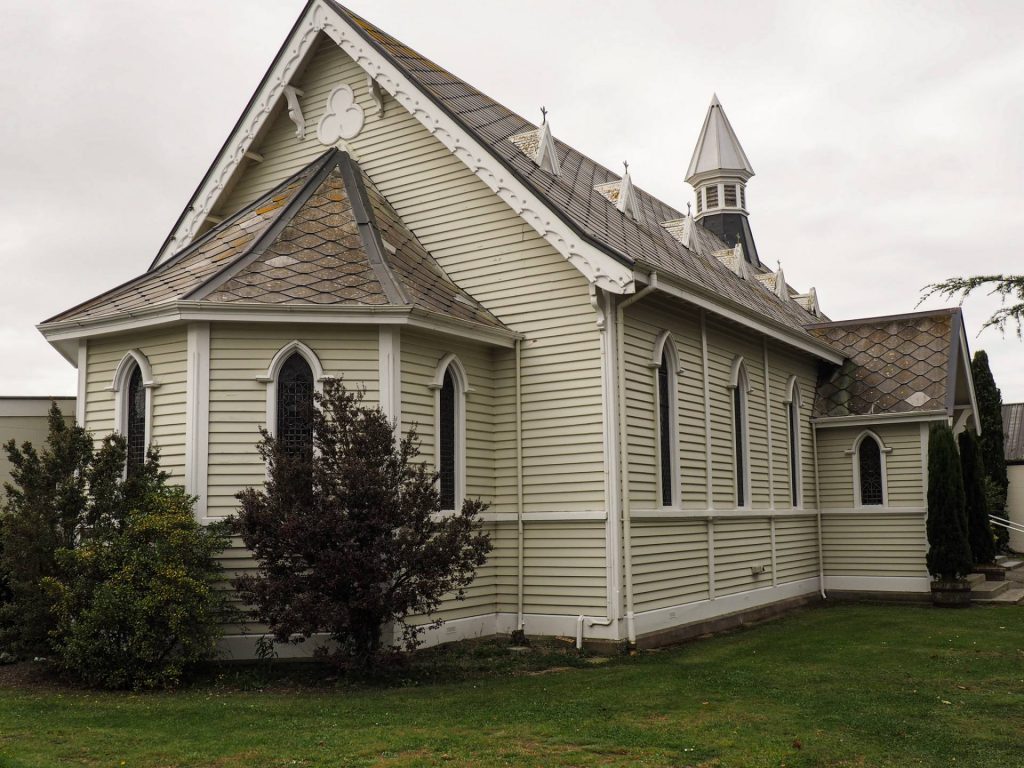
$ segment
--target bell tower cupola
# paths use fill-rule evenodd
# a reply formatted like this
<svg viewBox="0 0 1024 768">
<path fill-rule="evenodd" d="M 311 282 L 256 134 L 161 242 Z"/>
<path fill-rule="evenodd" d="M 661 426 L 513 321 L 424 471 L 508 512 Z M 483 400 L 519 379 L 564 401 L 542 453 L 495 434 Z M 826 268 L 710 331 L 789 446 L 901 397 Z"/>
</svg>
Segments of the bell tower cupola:
<svg viewBox="0 0 1024 768">
<path fill-rule="evenodd" d="M 746 260 L 757 267 L 760 263 L 748 219 L 746 183 L 754 175 L 754 171 L 738 140 L 717 96 L 713 96 L 688 169 L 686 181 L 694 188 L 696 195 L 696 219 L 704 227 L 713 232 L 732 248 L 740 244 Z"/>
</svg>

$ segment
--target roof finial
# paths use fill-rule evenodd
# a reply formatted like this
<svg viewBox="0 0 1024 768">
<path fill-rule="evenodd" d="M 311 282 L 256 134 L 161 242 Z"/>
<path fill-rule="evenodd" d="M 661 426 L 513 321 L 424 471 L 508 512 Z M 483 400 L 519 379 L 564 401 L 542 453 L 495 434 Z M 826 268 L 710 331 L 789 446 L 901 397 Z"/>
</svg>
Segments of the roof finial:
<svg viewBox="0 0 1024 768">
<path fill-rule="evenodd" d="M 624 175 L 628 175 L 629 171 L 629 166 L 628 161 L 623 161 L 624 169 Z"/>
<path fill-rule="evenodd" d="M 689 218 L 692 214 L 691 213 L 691 208 L 692 204 L 689 200 L 687 203 L 687 215 Z"/>
<path fill-rule="evenodd" d="M 777 262 L 777 271 L 781 270 L 782 268 L 781 259 L 778 259 Z"/>
<path fill-rule="evenodd" d="M 541 106 L 540 111 L 541 109 L 542 117 L 542 125 L 546 124 L 546 118 L 548 111 L 545 106 Z"/>
</svg>

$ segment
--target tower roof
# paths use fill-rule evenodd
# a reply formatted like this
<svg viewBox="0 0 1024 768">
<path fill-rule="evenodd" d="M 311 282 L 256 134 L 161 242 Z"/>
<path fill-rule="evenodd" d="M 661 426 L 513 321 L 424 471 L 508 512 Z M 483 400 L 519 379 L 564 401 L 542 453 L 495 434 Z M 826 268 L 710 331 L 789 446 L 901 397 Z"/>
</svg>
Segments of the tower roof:
<svg viewBox="0 0 1024 768">
<path fill-rule="evenodd" d="M 695 178 L 707 174 L 713 174 L 718 171 L 734 171 L 747 178 L 754 176 L 754 171 L 738 140 L 734 131 L 716 95 L 713 96 L 687 172 L 687 181 L 692 183 Z"/>
</svg>

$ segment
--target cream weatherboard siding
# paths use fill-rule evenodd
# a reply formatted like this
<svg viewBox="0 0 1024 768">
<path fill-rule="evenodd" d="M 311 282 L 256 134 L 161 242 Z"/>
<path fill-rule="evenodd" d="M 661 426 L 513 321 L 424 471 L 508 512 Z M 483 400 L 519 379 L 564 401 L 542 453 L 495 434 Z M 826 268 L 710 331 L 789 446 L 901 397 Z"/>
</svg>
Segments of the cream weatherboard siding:
<svg viewBox="0 0 1024 768">
<path fill-rule="evenodd" d="M 365 127 L 348 145 L 364 170 L 452 279 L 512 328 L 524 335 L 521 359 L 522 377 L 523 507 L 526 514 L 559 517 L 565 513 L 604 512 L 604 450 L 600 336 L 585 279 L 394 100 L 386 98 L 383 118 L 369 95 L 364 72 L 331 42 L 320 46 L 297 86 L 305 92 L 300 101 L 309 127 L 305 140 L 296 140 L 294 125 L 282 111 L 255 147 L 264 160 L 249 166 L 220 212 L 237 210 L 317 157 L 326 148 L 317 142 L 315 127 L 331 88 L 347 82 L 367 115 Z M 594 595 L 601 594 L 600 612 L 603 616 L 606 585 L 604 522 L 557 522 L 561 542 L 542 543 L 533 535 L 545 524 L 534 520 L 527 523 L 527 610 L 550 613 L 565 609 L 574 615 L 598 607 Z M 494 379 L 489 396 L 493 398 L 491 424 L 468 425 L 470 475 L 466 491 L 490 498 L 492 513 L 516 512 L 516 473 L 513 352 L 502 349 L 491 354 Z M 434 346 L 418 360 L 408 334 L 402 334 L 402 361 L 412 366 L 403 387 L 403 423 L 417 420 L 426 438 L 433 432 L 433 393 L 411 382 L 434 366 L 443 345 Z M 571 569 L 570 556 L 586 563 L 570 576 L 581 583 L 579 605 L 572 605 L 568 590 L 575 581 L 562 584 L 551 578 L 551 596 L 538 592 L 542 570 L 530 569 L 535 548 L 547 569 L 549 558 Z M 498 599 L 505 610 L 515 607 L 515 560 L 498 579 Z M 493 488 L 478 471 L 484 462 L 493 466 Z M 473 393 L 468 404 L 471 412 L 483 402 Z M 493 448 L 484 447 L 484 429 L 488 429 Z M 506 562 L 506 553 L 498 552 L 494 561 Z M 472 380 L 474 363 L 464 360 Z M 425 455 L 432 456 L 432 446 L 425 440 Z"/>
<path fill-rule="evenodd" d="M 88 343 L 85 418 L 85 425 L 98 441 L 115 429 L 115 397 L 111 387 L 116 368 L 129 350 L 138 349 L 148 360 L 156 386 L 152 391 L 151 443 L 160 449 L 161 467 L 169 473 L 171 483 L 184 484 L 186 388 L 186 331 L 184 325 L 164 329 L 90 339 Z"/>
<path fill-rule="evenodd" d="M 927 430 L 927 424 L 913 423 L 881 424 L 869 427 L 892 452 L 883 455 L 886 472 L 887 506 L 854 508 L 854 457 L 848 454 L 864 427 L 818 428 L 818 457 L 822 500 L 824 559 L 826 576 L 887 577 L 921 577 L 926 575 L 925 556 L 927 552 L 925 467 L 921 434 Z"/>
<path fill-rule="evenodd" d="M 48 416 L 51 405 L 55 402 L 68 425 L 74 424 L 76 401 L 74 397 L 14 397 L 0 396 L 0 446 L 12 439 L 20 446 L 25 442 L 30 442 L 38 450 L 45 444 L 48 436 Z M 10 473 L 11 467 L 5 451 L 0 451 L 0 487 L 11 480 Z"/>
<path fill-rule="evenodd" d="M 267 384 L 259 379 L 265 376 L 276 353 L 295 339 L 309 347 L 318 357 L 325 375 L 342 377 L 346 385 L 366 387 L 366 402 L 376 404 L 378 395 L 377 327 L 368 326 L 337 325 L 327 326 L 272 324 L 212 323 L 210 331 L 210 391 L 208 497 L 208 517 L 219 517 L 231 514 L 237 509 L 236 493 L 244 487 L 261 485 L 265 476 L 264 465 L 257 452 L 258 428 L 266 424 Z"/>
</svg>

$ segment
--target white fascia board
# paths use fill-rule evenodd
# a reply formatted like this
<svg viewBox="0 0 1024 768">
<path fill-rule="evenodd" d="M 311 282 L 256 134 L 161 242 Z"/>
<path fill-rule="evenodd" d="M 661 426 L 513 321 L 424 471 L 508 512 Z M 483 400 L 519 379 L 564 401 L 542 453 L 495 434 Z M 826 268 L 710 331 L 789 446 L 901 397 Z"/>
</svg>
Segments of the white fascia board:
<svg viewBox="0 0 1024 768">
<path fill-rule="evenodd" d="M 508 330 L 494 329 L 472 323 L 457 321 L 443 315 L 406 307 L 311 307 L 240 304 L 219 306 L 204 302 L 179 301 L 161 307 L 113 317 L 87 321 L 68 321 L 42 324 L 36 327 L 54 347 L 79 339 L 126 332 L 181 322 L 241 322 L 347 324 L 378 325 L 386 324 L 407 325 L 511 349 L 518 334 Z"/>
<path fill-rule="evenodd" d="M 774 323 L 766 318 L 754 315 L 740 306 L 724 300 L 719 296 L 703 292 L 694 286 L 687 286 L 678 278 L 652 267 L 645 265 L 645 269 L 658 273 L 658 289 L 668 294 L 704 309 L 711 313 L 742 325 L 775 340 L 837 365 L 843 364 L 843 356 L 826 345 L 820 344 L 811 339 L 802 337 L 783 325 Z"/>
<path fill-rule="evenodd" d="M 395 99 L 435 137 L 552 246 L 590 282 L 607 291 L 618 294 L 633 293 L 633 269 L 585 240 L 495 158 L 491 152 L 458 124 L 332 8 L 321 0 L 315 0 L 307 8 L 284 49 L 288 52 L 276 64 L 233 135 L 225 146 L 192 203 L 154 263 L 159 264 L 192 241 L 205 218 L 212 212 L 260 130 L 285 94 L 285 88 L 296 74 L 319 32 L 325 33 L 366 72 L 368 76 Z"/>
<path fill-rule="evenodd" d="M 810 420 L 817 429 L 851 427 L 875 424 L 884 424 L 926 422 L 947 419 L 949 414 L 943 409 L 938 410 L 903 413 L 891 413 L 856 415 L 835 417 L 815 417 Z"/>
<path fill-rule="evenodd" d="M 971 416 L 976 434 L 980 436 L 982 431 L 973 375 L 973 368 L 964 323 L 961 314 L 961 321 L 959 325 L 959 337 L 960 353 L 963 359 L 966 380 L 968 384 L 971 412 Z M 956 384 L 954 381 L 953 385 L 955 388 Z"/>
</svg>

